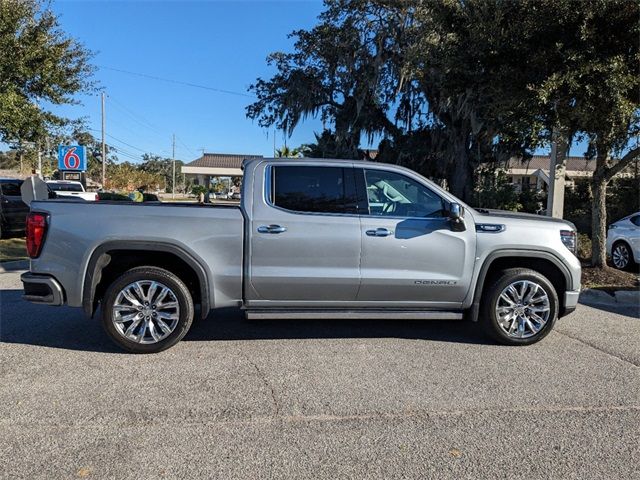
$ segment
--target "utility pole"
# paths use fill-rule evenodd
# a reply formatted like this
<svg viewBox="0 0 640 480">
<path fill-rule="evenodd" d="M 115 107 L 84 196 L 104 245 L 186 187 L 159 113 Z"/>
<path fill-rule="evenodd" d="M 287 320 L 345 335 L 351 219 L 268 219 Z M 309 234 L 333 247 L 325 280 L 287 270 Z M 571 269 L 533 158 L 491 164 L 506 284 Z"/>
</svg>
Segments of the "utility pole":
<svg viewBox="0 0 640 480">
<path fill-rule="evenodd" d="M 37 145 L 38 153 L 37 151 L 38 159 L 38 175 L 41 180 L 43 178 L 42 171 L 42 153 L 40 144 L 39 141 Z"/>
<path fill-rule="evenodd" d="M 107 163 L 106 155 L 105 132 L 105 93 L 102 91 L 101 98 L 102 125 L 102 144 L 101 148 L 102 160 L 102 189 L 106 191 L 106 161 Z"/>
<path fill-rule="evenodd" d="M 566 139 L 561 135 L 564 133 L 559 131 L 558 127 L 554 127 L 552 134 L 552 140 L 550 156 L 549 179 L 549 185 L 547 201 L 547 215 L 556 218 L 563 218 L 565 186 L 566 164 L 567 143 Z"/>
<path fill-rule="evenodd" d="M 52 170 L 51 157 L 50 139 L 48 135 L 46 138 L 46 148 L 48 163 L 47 161 L 50 174 Z"/>
<path fill-rule="evenodd" d="M 175 183 L 176 178 L 175 163 L 175 134 L 173 134 L 172 143 L 172 157 L 173 171 L 172 192 L 172 198 L 175 199 Z"/>
</svg>

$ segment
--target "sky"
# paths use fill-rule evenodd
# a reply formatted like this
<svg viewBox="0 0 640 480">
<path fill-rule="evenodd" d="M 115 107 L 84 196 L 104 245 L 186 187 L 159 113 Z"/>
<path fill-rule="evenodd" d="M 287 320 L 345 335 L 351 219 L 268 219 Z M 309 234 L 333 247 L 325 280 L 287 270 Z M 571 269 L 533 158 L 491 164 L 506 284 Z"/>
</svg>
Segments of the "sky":
<svg viewBox="0 0 640 480">
<path fill-rule="evenodd" d="M 172 134 L 176 134 L 176 158 L 189 162 L 200 156 L 203 148 L 208 152 L 273 155 L 274 130 L 267 131 L 245 116 L 245 107 L 253 101 L 246 89 L 258 77 L 269 78 L 276 70 L 266 64 L 266 56 L 273 51 L 292 51 L 293 41 L 286 36 L 293 30 L 312 27 L 322 9 L 321 1 L 225 1 L 177 2 L 65 1 L 52 1 L 52 9 L 58 14 L 61 28 L 95 53 L 92 63 L 98 67 L 95 78 L 106 95 L 106 142 L 118 148 L 121 160 L 136 161 L 145 151 L 169 158 L 172 152 Z M 100 138 L 101 115 L 99 94 L 78 97 L 82 105 L 57 107 L 53 110 L 73 118 L 86 117 L 91 133 Z M 313 132 L 323 129 L 319 120 L 310 120 L 301 125 L 286 142 L 293 147 L 314 141 Z M 143 75 L 206 86 L 206 89 L 153 79 Z M 278 149 L 285 142 L 281 131 L 274 135 Z"/>
</svg>

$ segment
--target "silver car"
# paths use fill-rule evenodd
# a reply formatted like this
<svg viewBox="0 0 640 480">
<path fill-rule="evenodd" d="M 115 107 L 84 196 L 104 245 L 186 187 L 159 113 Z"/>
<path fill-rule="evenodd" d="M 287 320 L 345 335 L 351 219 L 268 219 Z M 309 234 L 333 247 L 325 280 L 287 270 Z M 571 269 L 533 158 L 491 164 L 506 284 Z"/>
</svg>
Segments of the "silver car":
<svg viewBox="0 0 640 480">
<path fill-rule="evenodd" d="M 606 245 L 607 253 L 611 258 L 613 264 L 617 269 L 625 270 L 640 262 L 640 212 L 636 212 L 610 225 L 607 235 L 607 240 Z"/>
</svg>

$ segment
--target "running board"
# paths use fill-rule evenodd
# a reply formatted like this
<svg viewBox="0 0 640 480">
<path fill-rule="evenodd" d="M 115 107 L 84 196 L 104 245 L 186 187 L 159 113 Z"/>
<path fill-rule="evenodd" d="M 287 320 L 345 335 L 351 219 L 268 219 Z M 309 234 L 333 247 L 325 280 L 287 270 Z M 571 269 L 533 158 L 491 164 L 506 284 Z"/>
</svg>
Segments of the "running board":
<svg viewBox="0 0 640 480">
<path fill-rule="evenodd" d="M 274 309 L 262 310 L 245 310 L 246 318 L 251 320 L 258 319 L 366 319 L 398 319 L 403 320 L 407 319 L 430 320 L 463 320 L 463 313 L 454 311 L 428 311 L 422 310 L 418 311 L 406 310 L 311 310 L 296 310 L 286 309 L 278 310 Z"/>
</svg>

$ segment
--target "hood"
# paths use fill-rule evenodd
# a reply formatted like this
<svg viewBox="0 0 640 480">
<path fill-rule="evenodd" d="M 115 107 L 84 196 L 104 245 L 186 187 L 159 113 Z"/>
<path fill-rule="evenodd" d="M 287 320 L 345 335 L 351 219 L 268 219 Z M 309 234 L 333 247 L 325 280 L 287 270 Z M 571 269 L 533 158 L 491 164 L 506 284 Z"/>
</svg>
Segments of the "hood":
<svg viewBox="0 0 640 480">
<path fill-rule="evenodd" d="M 540 215 L 520 212 L 500 210 L 486 209 L 481 208 L 473 210 L 478 214 L 477 222 L 482 223 L 485 219 L 496 218 L 502 218 L 519 219 L 529 221 L 536 221 L 558 223 L 566 225 L 570 227 L 574 230 L 576 229 L 574 224 L 567 220 Z"/>
</svg>

